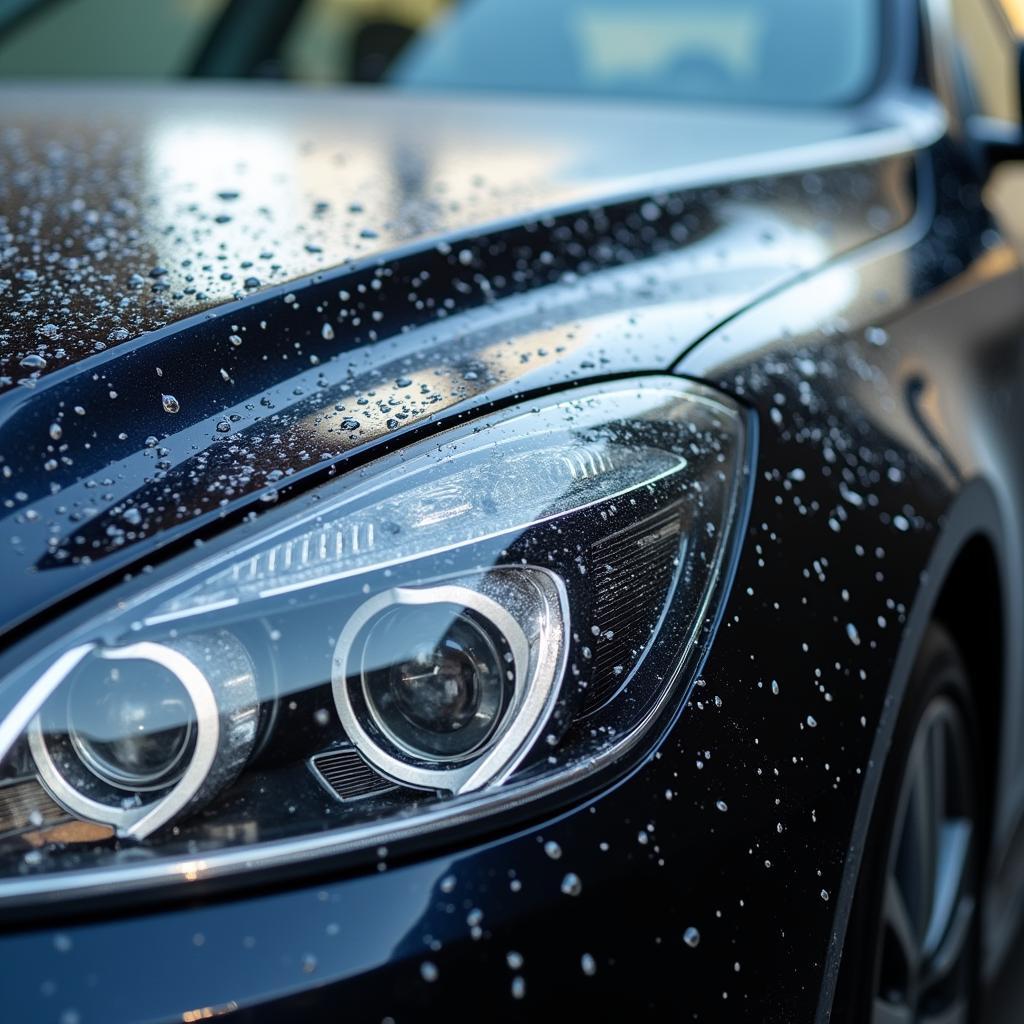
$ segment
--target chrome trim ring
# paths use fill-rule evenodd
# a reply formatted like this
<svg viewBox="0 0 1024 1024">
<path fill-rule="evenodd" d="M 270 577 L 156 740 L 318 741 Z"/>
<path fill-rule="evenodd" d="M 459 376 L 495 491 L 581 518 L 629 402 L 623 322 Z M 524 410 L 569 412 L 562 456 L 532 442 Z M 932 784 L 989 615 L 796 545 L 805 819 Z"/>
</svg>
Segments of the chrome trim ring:
<svg viewBox="0 0 1024 1024">
<path fill-rule="evenodd" d="M 545 611 L 546 629 L 532 643 L 515 617 L 504 606 L 480 590 L 466 585 L 468 578 L 440 586 L 417 588 L 393 588 L 370 598 L 353 613 L 338 636 L 332 663 L 332 690 L 338 715 L 349 739 L 372 765 L 392 780 L 416 788 L 462 793 L 478 789 L 508 774 L 526 752 L 552 709 L 561 677 L 557 672 L 564 644 L 564 602 L 551 574 L 525 569 L 492 571 L 491 578 L 511 575 L 530 580 Z M 425 767 L 421 756 L 414 765 L 383 748 L 366 727 L 352 703 L 349 687 L 349 662 L 358 637 L 373 618 L 392 606 L 426 606 L 439 603 L 459 605 L 477 613 L 502 632 L 509 645 L 515 679 L 512 698 L 490 739 L 479 751 L 457 761 L 453 768 Z M 378 727 L 386 732 L 368 699 L 366 704 Z M 557 629 L 550 620 L 557 615 Z"/>
<path fill-rule="evenodd" d="M 28 740 L 41 782 L 56 802 L 75 816 L 113 826 L 121 838 L 143 839 L 170 822 L 189 806 L 209 796 L 233 778 L 249 754 L 255 740 L 259 709 L 253 667 L 242 645 L 228 633 L 221 633 L 165 645 L 148 641 L 97 651 L 97 656 L 110 661 L 136 659 L 153 662 L 175 676 L 185 690 L 193 707 L 195 736 L 191 757 L 182 776 L 162 797 L 137 806 L 111 805 L 81 793 L 63 774 L 51 754 L 40 714 L 36 714 L 28 726 Z M 217 645 L 216 662 L 204 645 Z M 71 666 L 53 690 L 70 674 Z"/>
</svg>

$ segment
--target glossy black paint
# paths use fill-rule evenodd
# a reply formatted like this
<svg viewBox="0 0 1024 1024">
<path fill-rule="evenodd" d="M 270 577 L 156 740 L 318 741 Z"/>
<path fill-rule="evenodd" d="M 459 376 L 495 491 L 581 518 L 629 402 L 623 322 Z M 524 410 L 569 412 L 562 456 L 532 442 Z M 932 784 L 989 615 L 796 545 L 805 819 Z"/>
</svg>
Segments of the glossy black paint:
<svg viewBox="0 0 1024 1024">
<path fill-rule="evenodd" d="M 820 171 L 810 202 L 799 175 L 778 175 L 716 187 L 668 190 L 567 210 L 481 234 L 465 235 L 320 274 L 90 355 L 1 396 L 6 469 L 14 492 L 3 510 L 13 522 L 0 570 L 19 573 L 22 586 L 0 598 L 0 621 L 7 630 L 94 580 L 195 529 L 247 505 L 259 491 L 370 452 L 374 443 L 394 444 L 406 429 L 483 402 L 594 377 L 659 370 L 715 323 L 823 260 L 859 245 L 907 219 L 912 199 L 912 166 L 906 156 Z M 586 322 L 570 337 L 557 326 L 583 314 Z M 507 308 L 501 300 L 525 293 L 531 299 Z M 173 398 L 175 413 L 166 411 L 164 395 Z"/>
<path fill-rule="evenodd" d="M 312 877 L 240 880 L 241 891 L 167 892 L 145 907 L 48 909 L 43 920 L 10 922 L 0 938 L 0 975 L 11 1019 L 181 1019 L 187 1013 L 236 1008 L 243 1019 L 480 1019 L 515 1019 L 565 1009 L 603 1019 L 653 1010 L 691 1020 L 821 1021 L 827 1017 L 874 786 L 916 644 L 932 613 L 950 617 L 972 665 L 996 665 L 984 683 L 994 793 L 988 955 L 994 964 L 1015 917 L 1014 843 L 1022 805 L 1020 757 L 1023 459 L 1019 451 L 1023 299 L 1020 265 L 980 200 L 980 183 L 954 143 L 936 137 L 909 154 L 896 147 L 833 169 L 819 150 L 803 168 L 719 186 L 650 192 L 464 234 L 298 281 L 69 364 L 2 399 L 0 431 L 13 499 L 3 530 L 4 617 L 9 632 L 0 667 L 16 659 L 84 596 L 108 594 L 121 576 L 243 516 L 269 492 L 282 500 L 468 412 L 588 378 L 669 370 L 706 380 L 744 401 L 760 423 L 757 480 L 741 559 L 721 625 L 690 701 L 647 763 L 579 805 L 417 847 L 396 845 L 363 870 L 314 867 Z M 342 333 L 335 318 L 378 279 L 383 320 Z M 61 465 L 47 427 L 59 416 L 71 466 Z M 135 530 L 118 526 L 132 501 L 145 513 Z M 354 409 L 367 411 L 358 432 L 341 426 Z M 175 394 L 181 411 L 163 413 L 160 394 Z M 405 297 L 411 287 L 429 304 L 419 311 Z M 426 393 L 394 382 L 422 377 Z M 671 228 L 689 217 L 685 239 Z"/>
<path fill-rule="evenodd" d="M 561 207 L 586 211 L 622 198 L 664 193 L 694 184 L 716 184 L 726 161 L 729 179 L 741 177 L 744 162 L 763 175 L 765 152 L 843 141 L 855 153 L 902 123 L 886 105 L 793 116 L 672 106 L 404 93 L 382 89 L 319 90 L 251 82 L 244 84 L 134 85 L 130 90 L 108 85 L 4 84 L 0 198 L 6 284 L 0 300 L 0 390 L 41 381 L 60 368 L 131 343 L 136 337 L 279 284 L 364 261 L 390 259 L 397 248 L 479 233 L 483 225 L 511 227 L 546 217 Z M 611 234 L 590 258 L 606 266 L 621 241 Z M 531 285 L 524 265 L 518 290 Z M 470 281 L 474 266 L 455 264 Z M 676 242 L 685 240 L 684 224 L 676 224 Z M 800 220 L 810 212 L 802 206 L 791 213 Z M 404 296 L 388 316 L 401 316 Z M 40 355 L 44 364 L 22 361 Z"/>
</svg>

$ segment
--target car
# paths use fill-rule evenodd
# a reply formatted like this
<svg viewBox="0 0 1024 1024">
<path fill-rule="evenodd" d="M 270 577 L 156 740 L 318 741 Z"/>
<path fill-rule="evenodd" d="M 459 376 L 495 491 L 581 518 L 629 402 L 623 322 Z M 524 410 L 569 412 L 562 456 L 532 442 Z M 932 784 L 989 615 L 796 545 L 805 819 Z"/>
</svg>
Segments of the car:
<svg viewBox="0 0 1024 1024">
<path fill-rule="evenodd" d="M 466 0 L 462 4 L 65 2 L 0 4 L 0 945 L 4 1019 L 22 1021 L 367 1020 L 971 1021 L 1014 942 L 1024 899 L 1024 277 L 1002 188 L 1023 152 L 1018 4 L 983 0 Z"/>
</svg>

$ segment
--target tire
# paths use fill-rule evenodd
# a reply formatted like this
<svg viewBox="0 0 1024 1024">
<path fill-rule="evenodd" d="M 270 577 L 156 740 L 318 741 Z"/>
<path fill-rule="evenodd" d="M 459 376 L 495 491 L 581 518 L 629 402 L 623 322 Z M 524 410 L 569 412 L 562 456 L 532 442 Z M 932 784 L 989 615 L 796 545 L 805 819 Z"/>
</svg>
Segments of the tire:
<svg viewBox="0 0 1024 1024">
<path fill-rule="evenodd" d="M 954 641 L 944 627 L 933 623 L 927 630 L 909 682 L 878 793 L 853 904 L 832 1020 L 849 1024 L 968 1024 L 977 1017 L 980 928 L 979 924 L 984 812 L 979 786 L 977 726 L 974 701 L 966 671 Z"/>
</svg>

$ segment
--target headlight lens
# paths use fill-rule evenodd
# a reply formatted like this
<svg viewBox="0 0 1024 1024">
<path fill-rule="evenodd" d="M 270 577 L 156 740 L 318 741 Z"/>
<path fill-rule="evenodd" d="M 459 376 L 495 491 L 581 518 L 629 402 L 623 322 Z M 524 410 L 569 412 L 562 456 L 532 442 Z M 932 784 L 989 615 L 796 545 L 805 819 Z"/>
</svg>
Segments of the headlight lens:
<svg viewBox="0 0 1024 1024">
<path fill-rule="evenodd" d="M 195 731 L 188 691 L 177 676 L 158 662 L 138 658 L 118 663 L 108 658 L 95 658 L 86 671 L 76 672 L 66 685 L 67 699 L 64 711 L 66 734 L 79 759 L 99 778 L 128 792 L 145 792 L 170 783 L 182 774 Z"/>
<path fill-rule="evenodd" d="M 188 877 L 367 846 L 382 835 L 436 828 L 563 785 L 621 758 L 690 681 L 701 634 L 714 619 L 740 507 L 746 466 L 744 418 L 725 397 L 673 378 L 583 388 L 450 430 L 224 535 L 215 553 L 179 558 L 111 611 L 102 611 L 55 643 L 24 658 L 0 687 L 0 900 L 92 889 L 113 877 L 121 885 L 184 874 Z"/>
<path fill-rule="evenodd" d="M 500 652 L 508 649 L 508 641 L 487 619 L 479 620 L 470 609 L 443 600 L 414 608 L 394 606 L 378 614 L 360 639 L 357 660 L 352 666 L 361 685 L 361 696 L 371 716 L 388 740 L 416 759 L 459 761 L 483 745 L 492 734 L 508 701 L 506 694 L 508 670 Z M 340 714 L 353 713 L 347 694 L 337 695 Z M 347 691 L 347 678 L 338 678 L 337 689 Z"/>
<path fill-rule="evenodd" d="M 351 720 L 354 732 L 366 712 L 388 741 L 416 760 L 457 763 L 485 745 L 510 702 L 508 692 L 517 674 L 503 659 L 511 650 L 509 640 L 492 618 L 475 611 L 456 588 L 438 594 L 435 590 L 385 593 L 389 606 L 373 609 L 372 618 L 355 638 L 350 633 L 339 644 L 335 664 L 335 698 L 343 721 Z M 348 692 L 353 679 L 365 711 L 355 710 Z M 424 596 L 430 603 L 409 605 L 402 602 L 403 597 L 418 598 Z M 349 626 L 361 623 L 362 617 L 358 612 Z"/>
</svg>

